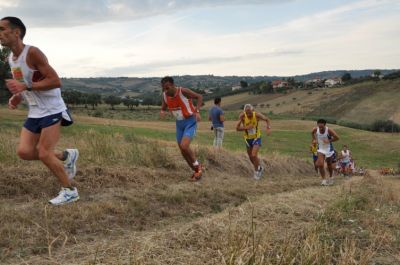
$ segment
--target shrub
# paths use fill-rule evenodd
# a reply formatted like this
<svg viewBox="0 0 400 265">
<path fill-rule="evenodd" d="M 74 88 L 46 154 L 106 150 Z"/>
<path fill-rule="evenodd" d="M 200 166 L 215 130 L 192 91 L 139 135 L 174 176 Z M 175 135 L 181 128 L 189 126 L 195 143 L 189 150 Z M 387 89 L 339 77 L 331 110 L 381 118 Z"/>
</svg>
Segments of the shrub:
<svg viewBox="0 0 400 265">
<path fill-rule="evenodd" d="M 91 115 L 94 117 L 103 117 L 103 112 L 101 110 L 97 110 Z"/>
<path fill-rule="evenodd" d="M 400 125 L 397 124 L 390 120 L 377 120 L 371 125 L 371 129 L 372 131 L 381 132 L 400 132 Z"/>
</svg>

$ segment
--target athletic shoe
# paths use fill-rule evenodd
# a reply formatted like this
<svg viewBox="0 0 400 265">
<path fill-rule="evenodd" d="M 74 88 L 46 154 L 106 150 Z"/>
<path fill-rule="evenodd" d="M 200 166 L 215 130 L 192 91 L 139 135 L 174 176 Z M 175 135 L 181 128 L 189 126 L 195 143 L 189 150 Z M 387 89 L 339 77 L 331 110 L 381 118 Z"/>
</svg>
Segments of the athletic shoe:
<svg viewBox="0 0 400 265">
<path fill-rule="evenodd" d="M 195 166 L 195 171 L 189 180 L 190 181 L 194 182 L 199 181 L 202 177 L 202 168 L 200 163 L 198 166 Z"/>
<path fill-rule="evenodd" d="M 70 180 L 73 179 L 76 174 L 77 169 L 76 168 L 76 163 L 79 156 L 79 152 L 78 149 L 67 149 L 64 151 L 68 152 L 68 156 L 64 164 L 64 168 Z"/>
<path fill-rule="evenodd" d="M 254 174 L 253 176 L 255 180 L 259 180 L 260 179 L 259 172 L 260 171 L 256 170 L 255 169 Z"/>
<path fill-rule="evenodd" d="M 258 176 L 259 180 L 261 178 L 264 171 L 264 167 L 260 165 L 259 168 L 258 172 L 257 170 Z"/>
<path fill-rule="evenodd" d="M 58 196 L 50 200 L 49 203 L 53 205 L 61 205 L 65 204 L 79 200 L 79 195 L 77 190 L 76 187 L 72 190 L 71 190 L 68 188 L 61 188 L 61 190 L 58 195 Z"/>
<path fill-rule="evenodd" d="M 328 179 L 323 179 L 321 183 L 321 186 L 328 186 L 329 184 L 327 180 Z"/>
</svg>

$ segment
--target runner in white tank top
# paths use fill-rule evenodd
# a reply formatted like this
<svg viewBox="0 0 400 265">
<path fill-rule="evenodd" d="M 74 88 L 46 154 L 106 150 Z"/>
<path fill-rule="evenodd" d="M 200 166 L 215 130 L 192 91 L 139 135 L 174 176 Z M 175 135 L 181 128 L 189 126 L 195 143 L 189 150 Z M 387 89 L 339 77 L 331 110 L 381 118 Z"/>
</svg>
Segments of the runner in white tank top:
<svg viewBox="0 0 400 265">
<path fill-rule="evenodd" d="M 347 145 L 343 145 L 343 149 L 340 154 L 340 164 L 342 171 L 345 176 L 349 176 L 352 172 L 351 153 Z"/>
<path fill-rule="evenodd" d="M 339 138 L 334 130 L 330 129 L 326 126 L 326 120 L 322 119 L 317 121 L 317 127 L 313 128 L 311 133 L 312 137 L 312 144 L 318 143 L 318 148 L 317 152 L 318 156 L 316 163 L 319 169 L 322 179 L 321 185 L 325 186 L 333 184 L 333 171 L 335 167 L 336 159 L 336 154 L 332 144 L 332 142 L 337 141 Z M 329 179 L 325 179 L 325 161 L 326 161 L 329 173 Z"/>
<path fill-rule="evenodd" d="M 40 160 L 55 174 L 62 186 L 61 190 L 58 196 L 48 202 L 52 204 L 57 205 L 68 203 L 79 199 L 78 190 L 71 185 L 71 179 L 76 175 L 76 163 L 79 153 L 77 149 L 67 149 L 63 152 L 55 151 L 55 147 L 59 139 L 61 125 L 67 125 L 73 122 L 66 111 L 66 107 L 62 99 L 60 90 L 61 82 L 56 72 L 49 64 L 46 57 L 38 48 L 26 45 L 22 42 L 26 32 L 26 27 L 20 19 L 15 17 L 5 17 L 0 20 L 0 41 L 2 46 L 10 48 L 12 52 L 9 57 L 10 67 L 12 71 L 13 79 L 6 79 L 6 86 L 13 95 L 9 100 L 9 109 L 15 109 L 21 102 L 23 98 L 29 106 L 29 113 L 22 129 L 18 148 L 17 152 L 19 157 L 24 160 Z M 60 160 L 65 161 L 64 165 Z"/>
<path fill-rule="evenodd" d="M 25 90 L 21 92 L 22 95 L 26 102 L 29 106 L 28 118 L 41 118 L 50 115 L 62 112 L 66 110 L 66 106 L 61 96 L 60 88 L 59 87 L 44 91 L 36 90 L 29 91 Z M 19 56 L 15 56 L 13 52 L 10 53 L 8 61 L 13 75 L 14 80 L 24 83 L 27 87 L 31 88 L 33 84 L 33 81 L 40 81 L 38 80 L 34 80 L 34 76 L 38 79 L 42 78 L 40 72 L 36 70 L 31 69 L 27 64 L 26 59 L 31 46 L 26 45 Z"/>
</svg>

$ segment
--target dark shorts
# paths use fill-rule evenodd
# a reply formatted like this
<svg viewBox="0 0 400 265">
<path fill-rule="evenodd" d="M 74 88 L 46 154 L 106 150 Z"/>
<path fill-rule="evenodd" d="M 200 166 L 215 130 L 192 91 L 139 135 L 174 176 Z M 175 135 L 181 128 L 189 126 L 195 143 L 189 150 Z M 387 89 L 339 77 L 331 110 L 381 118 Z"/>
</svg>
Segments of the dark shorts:
<svg viewBox="0 0 400 265">
<path fill-rule="evenodd" d="M 336 152 L 332 154 L 333 155 L 327 158 L 325 158 L 325 161 L 328 163 L 332 163 L 332 164 L 337 162 Z"/>
<path fill-rule="evenodd" d="M 316 160 L 317 162 L 318 156 L 319 155 L 312 155 L 314 163 Z"/>
<path fill-rule="evenodd" d="M 72 124 L 73 122 L 72 118 L 68 110 L 52 115 L 51 115 L 40 118 L 27 118 L 23 126 L 25 128 L 31 132 L 36 134 L 40 134 L 42 130 L 43 129 L 49 127 L 58 123 L 59 122 L 61 122 L 61 126 L 68 126 Z"/>
<path fill-rule="evenodd" d="M 261 146 L 261 138 L 256 138 L 254 139 L 245 139 L 247 148 L 251 148 L 256 145 Z"/>
</svg>

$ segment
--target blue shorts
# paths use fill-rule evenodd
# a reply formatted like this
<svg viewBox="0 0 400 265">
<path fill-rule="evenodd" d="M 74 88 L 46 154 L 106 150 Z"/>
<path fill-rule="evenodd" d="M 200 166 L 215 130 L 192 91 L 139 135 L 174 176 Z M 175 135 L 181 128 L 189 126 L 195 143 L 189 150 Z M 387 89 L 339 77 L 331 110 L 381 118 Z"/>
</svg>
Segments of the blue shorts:
<svg viewBox="0 0 400 265">
<path fill-rule="evenodd" d="M 247 148 L 251 148 L 256 145 L 261 146 L 261 138 L 255 138 L 253 139 L 245 139 Z"/>
<path fill-rule="evenodd" d="M 313 155 L 312 158 L 313 156 L 313 160 L 314 162 L 317 161 L 318 157 L 318 155 Z"/>
<path fill-rule="evenodd" d="M 350 161 L 346 162 L 341 162 L 341 166 L 344 167 L 348 166 L 349 164 L 350 166 Z"/>
<path fill-rule="evenodd" d="M 178 143 L 181 143 L 183 137 L 187 137 L 191 139 L 195 136 L 197 127 L 197 123 L 195 115 L 190 116 L 190 117 L 183 120 L 177 120 L 176 123 L 176 139 Z"/>
<path fill-rule="evenodd" d="M 62 126 L 68 126 L 72 124 L 73 122 L 72 118 L 68 110 L 66 110 L 66 111 L 51 115 L 40 118 L 27 118 L 23 126 L 25 128 L 31 132 L 36 134 L 40 134 L 42 130 L 43 129 L 51 126 L 56 124 L 60 121 Z"/>
</svg>

